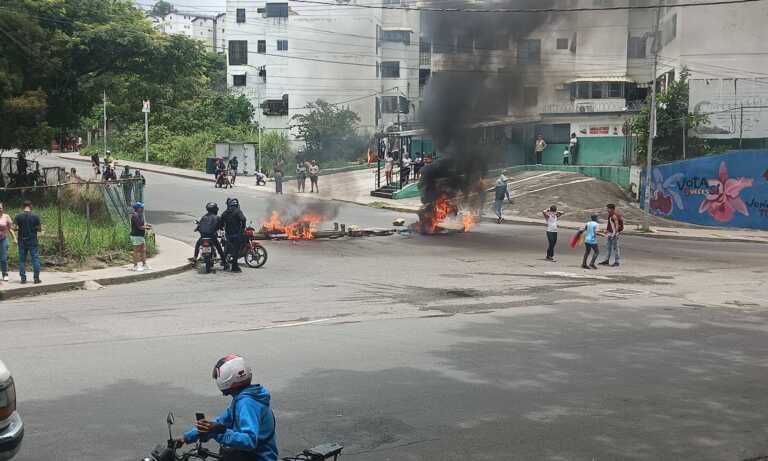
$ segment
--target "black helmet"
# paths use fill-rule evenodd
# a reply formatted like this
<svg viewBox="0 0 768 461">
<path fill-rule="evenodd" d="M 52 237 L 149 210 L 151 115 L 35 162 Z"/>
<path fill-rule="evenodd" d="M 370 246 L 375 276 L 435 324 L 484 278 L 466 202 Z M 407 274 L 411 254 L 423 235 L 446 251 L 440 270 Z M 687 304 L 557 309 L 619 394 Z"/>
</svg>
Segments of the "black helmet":
<svg viewBox="0 0 768 461">
<path fill-rule="evenodd" d="M 210 213 L 217 214 L 219 210 L 219 208 L 217 204 L 213 202 L 210 202 L 206 204 L 206 210 Z"/>
<path fill-rule="evenodd" d="M 237 198 L 228 198 L 226 202 L 228 208 L 235 207 L 239 207 L 239 202 Z"/>
</svg>

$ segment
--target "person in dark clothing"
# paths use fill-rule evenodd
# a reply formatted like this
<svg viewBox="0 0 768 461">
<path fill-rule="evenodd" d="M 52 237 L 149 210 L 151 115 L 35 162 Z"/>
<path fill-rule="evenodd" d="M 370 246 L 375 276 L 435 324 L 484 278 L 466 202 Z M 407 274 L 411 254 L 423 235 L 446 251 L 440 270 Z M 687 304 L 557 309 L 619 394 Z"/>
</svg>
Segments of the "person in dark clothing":
<svg viewBox="0 0 768 461">
<path fill-rule="evenodd" d="M 201 234 L 195 245 L 193 259 L 196 263 L 199 255 L 199 250 L 203 239 L 209 238 L 217 253 L 221 259 L 222 268 L 226 266 L 226 260 L 224 251 L 222 249 L 217 237 L 217 232 L 222 226 L 218 213 L 219 209 L 216 203 L 211 202 L 206 205 L 207 214 L 201 217 L 195 230 Z"/>
<path fill-rule="evenodd" d="M 147 270 L 152 270 L 146 261 L 146 240 L 145 242 L 146 231 L 152 229 L 151 225 L 146 223 L 144 213 L 144 204 L 141 202 L 135 202 L 133 205 L 134 212 L 130 216 L 131 227 L 130 236 L 133 249 L 133 266 L 132 270 L 140 272 Z M 143 266 L 138 266 L 139 260 Z"/>
<path fill-rule="evenodd" d="M 17 232 L 19 260 L 19 270 L 21 283 L 26 283 L 26 265 L 27 255 L 31 256 L 34 274 L 34 284 L 41 284 L 40 275 L 41 270 L 38 247 L 38 234 L 41 230 L 41 220 L 36 214 L 32 213 L 32 202 L 28 200 L 23 202 L 23 212 L 18 214 L 15 218 L 14 222 L 14 226 Z"/>
<path fill-rule="evenodd" d="M 98 152 L 95 152 L 91 157 L 92 166 L 94 170 L 94 177 L 98 177 L 101 173 L 100 159 L 99 158 Z"/>
<path fill-rule="evenodd" d="M 221 219 L 223 227 L 225 231 L 227 248 L 226 253 L 231 265 L 230 272 L 241 272 L 238 262 L 242 246 L 244 242 L 244 235 L 246 224 L 246 218 L 240 209 L 238 199 L 230 197 L 227 201 L 227 210 L 222 214 Z"/>
<path fill-rule="evenodd" d="M 231 177 L 231 185 L 234 185 L 236 180 L 237 172 L 239 164 L 237 157 L 233 157 L 229 160 L 228 165 L 229 173 Z"/>
<path fill-rule="evenodd" d="M 283 187 L 284 167 L 284 163 L 282 159 L 278 159 L 275 164 L 274 168 L 275 190 L 276 194 L 283 195 Z"/>
<path fill-rule="evenodd" d="M 146 184 L 146 179 L 141 173 L 139 169 L 136 169 L 133 176 L 133 191 L 135 200 L 139 202 L 143 202 L 143 194 L 144 188 Z"/>
<path fill-rule="evenodd" d="M 132 203 L 133 189 L 133 185 L 132 176 L 129 169 L 129 166 L 125 165 L 123 171 L 120 176 L 121 183 L 124 194 L 125 201 L 128 206 Z"/>
</svg>

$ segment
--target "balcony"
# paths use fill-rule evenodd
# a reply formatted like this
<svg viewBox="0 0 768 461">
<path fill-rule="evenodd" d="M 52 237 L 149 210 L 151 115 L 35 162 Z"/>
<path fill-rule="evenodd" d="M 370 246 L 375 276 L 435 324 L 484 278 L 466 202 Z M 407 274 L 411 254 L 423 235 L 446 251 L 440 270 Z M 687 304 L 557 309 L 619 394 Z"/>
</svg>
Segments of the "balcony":
<svg viewBox="0 0 768 461">
<path fill-rule="evenodd" d="M 627 101 L 623 99 L 577 99 L 567 103 L 551 104 L 544 106 L 543 113 L 554 114 L 585 114 L 608 113 L 625 112 L 632 113 L 640 111 L 644 104 L 642 100 Z"/>
</svg>

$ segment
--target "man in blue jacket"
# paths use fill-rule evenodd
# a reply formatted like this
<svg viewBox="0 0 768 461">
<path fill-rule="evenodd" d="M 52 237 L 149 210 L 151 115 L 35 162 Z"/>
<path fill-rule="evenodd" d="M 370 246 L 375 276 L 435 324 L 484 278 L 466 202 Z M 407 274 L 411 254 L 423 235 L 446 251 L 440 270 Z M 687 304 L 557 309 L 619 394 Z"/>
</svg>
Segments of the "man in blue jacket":
<svg viewBox="0 0 768 461">
<path fill-rule="evenodd" d="M 194 443 L 199 440 L 204 442 L 213 439 L 221 445 L 222 461 L 278 461 L 278 452 L 275 434 L 275 418 L 270 406 L 270 395 L 266 389 L 259 384 L 252 385 L 252 372 L 241 356 L 229 354 L 218 361 L 213 371 L 213 377 L 218 387 L 224 395 L 232 395 L 232 401 L 226 410 L 212 422 L 205 419 L 195 422 L 197 426 L 176 440 L 182 443 Z"/>
</svg>

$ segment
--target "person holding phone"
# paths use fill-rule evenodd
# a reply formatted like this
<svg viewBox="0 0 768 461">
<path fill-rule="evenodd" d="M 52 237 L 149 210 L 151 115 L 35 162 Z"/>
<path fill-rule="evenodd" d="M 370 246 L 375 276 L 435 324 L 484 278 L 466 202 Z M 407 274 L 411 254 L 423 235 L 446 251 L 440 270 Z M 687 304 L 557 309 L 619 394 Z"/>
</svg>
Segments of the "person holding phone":
<svg viewBox="0 0 768 461">
<path fill-rule="evenodd" d="M 218 360 L 213 370 L 213 377 L 222 394 L 231 396 L 232 400 L 227 409 L 219 416 L 212 421 L 207 420 L 202 413 L 197 413 L 195 427 L 175 440 L 180 444 L 188 444 L 213 439 L 221 445 L 220 452 L 224 461 L 278 461 L 278 453 L 275 431 L 275 418 L 270 405 L 271 397 L 267 389 L 259 384 L 252 384 L 252 371 L 243 358 L 235 354 L 230 354 Z"/>
</svg>

